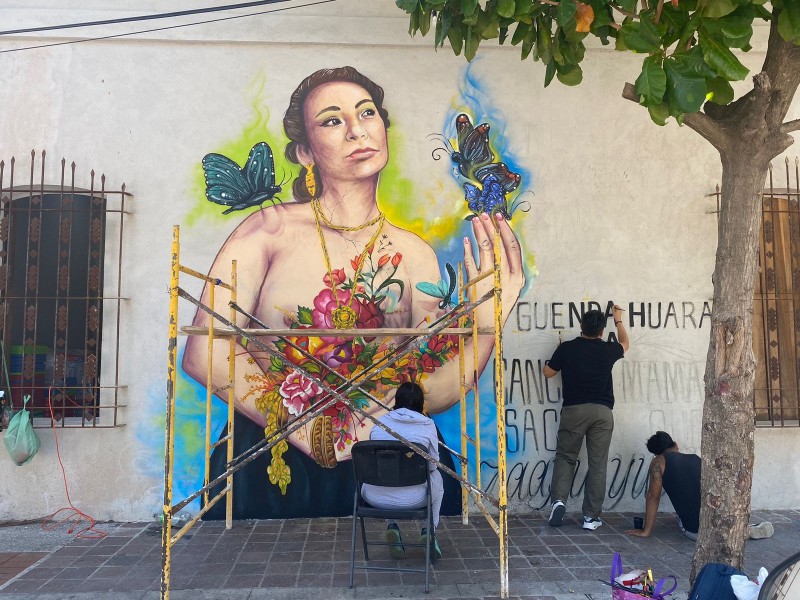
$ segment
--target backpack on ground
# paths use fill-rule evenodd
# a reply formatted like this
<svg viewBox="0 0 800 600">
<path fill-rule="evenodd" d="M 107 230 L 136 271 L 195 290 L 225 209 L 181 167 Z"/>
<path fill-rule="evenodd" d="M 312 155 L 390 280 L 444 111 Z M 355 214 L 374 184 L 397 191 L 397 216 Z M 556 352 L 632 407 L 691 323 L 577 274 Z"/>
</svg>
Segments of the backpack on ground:
<svg viewBox="0 0 800 600">
<path fill-rule="evenodd" d="M 696 579 L 688 596 L 688 600 L 737 600 L 731 585 L 731 575 L 745 575 L 743 572 L 731 566 L 720 563 L 708 563 L 701 570 Z"/>
</svg>

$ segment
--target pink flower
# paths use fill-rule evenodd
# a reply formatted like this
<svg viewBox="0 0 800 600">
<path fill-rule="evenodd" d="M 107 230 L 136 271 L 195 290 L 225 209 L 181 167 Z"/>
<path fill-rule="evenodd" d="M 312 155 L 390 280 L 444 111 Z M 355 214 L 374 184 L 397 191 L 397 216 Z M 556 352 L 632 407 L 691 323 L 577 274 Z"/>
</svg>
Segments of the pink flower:
<svg viewBox="0 0 800 600">
<path fill-rule="evenodd" d="M 331 289 L 323 289 L 315 298 L 313 303 L 312 316 L 313 325 L 315 328 L 328 329 L 335 329 L 332 320 L 332 311 L 337 308 L 337 302 Z M 350 291 L 336 289 L 336 296 L 340 305 L 346 306 L 350 298 Z M 336 342 L 339 338 L 331 336 L 320 338 L 327 343 Z"/>
<path fill-rule="evenodd" d="M 289 413 L 298 416 L 307 408 L 310 406 L 315 397 L 320 394 L 321 388 L 312 380 L 308 379 L 296 371 L 288 375 L 279 388 L 279 392 L 283 399 L 282 403 L 287 408 Z"/>
<path fill-rule="evenodd" d="M 331 280 L 331 276 L 326 273 L 323 279 L 325 285 L 329 287 L 333 286 L 337 286 L 345 281 L 345 273 L 343 268 L 341 269 L 333 269 L 331 273 L 333 277 L 333 283 Z"/>
</svg>

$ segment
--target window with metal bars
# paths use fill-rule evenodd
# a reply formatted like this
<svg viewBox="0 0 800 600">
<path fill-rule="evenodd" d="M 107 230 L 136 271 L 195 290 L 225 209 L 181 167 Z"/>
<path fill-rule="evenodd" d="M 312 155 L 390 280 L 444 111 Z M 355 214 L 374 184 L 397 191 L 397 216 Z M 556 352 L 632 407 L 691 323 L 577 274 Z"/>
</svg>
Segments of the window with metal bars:
<svg viewBox="0 0 800 600">
<path fill-rule="evenodd" d="M 798 159 L 791 170 L 788 158 L 785 163 L 785 172 L 779 179 L 785 178 L 785 187 L 775 187 L 776 173 L 770 168 L 767 187 L 762 194 L 762 213 L 759 252 L 759 270 L 754 299 L 753 333 L 754 349 L 757 363 L 754 396 L 755 419 L 758 426 L 800 426 L 800 212 L 798 188 Z"/>
<path fill-rule="evenodd" d="M 119 349 L 123 223 L 127 191 L 105 190 L 105 175 L 96 182 L 93 170 L 86 188 L 75 185 L 75 165 L 62 160 L 59 185 L 45 184 L 45 155 L 43 151 L 36 178 L 37 156 L 32 152 L 28 181 L 21 185 L 15 182 L 15 159 L 0 164 L 0 285 L 2 380 L 7 402 L 17 410 L 27 395 L 35 426 L 50 427 L 52 418 L 60 427 L 115 427 L 123 425 L 120 412 Z"/>
</svg>

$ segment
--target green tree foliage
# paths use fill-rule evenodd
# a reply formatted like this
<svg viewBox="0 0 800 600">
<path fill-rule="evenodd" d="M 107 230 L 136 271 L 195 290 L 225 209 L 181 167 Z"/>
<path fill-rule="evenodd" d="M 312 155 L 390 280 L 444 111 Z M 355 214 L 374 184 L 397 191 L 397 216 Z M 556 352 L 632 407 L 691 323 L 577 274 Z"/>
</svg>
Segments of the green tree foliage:
<svg viewBox="0 0 800 600">
<path fill-rule="evenodd" d="M 734 99 L 730 82 L 743 80 L 749 71 L 731 50 L 749 51 L 755 19 L 773 20 L 773 13 L 764 6 L 764 0 L 576 0 L 397 0 L 395 4 L 410 15 L 409 33 L 426 35 L 433 28 L 435 48 L 449 43 L 456 55 L 463 54 L 471 62 L 483 41 L 497 39 L 500 44 L 510 43 L 521 48 L 521 58 L 542 61 L 545 66 L 545 87 L 555 78 L 565 85 L 578 85 L 582 79 L 581 63 L 585 54 L 584 40 L 589 34 L 599 38 L 602 44 L 645 55 L 635 89 L 641 105 L 647 108 L 653 121 L 663 126 L 671 115 L 681 124 L 685 114 L 697 112 L 708 102 L 726 106 Z M 784 40 L 800 44 L 800 0 L 775 0 L 770 4 L 778 19 L 778 31 Z"/>
</svg>

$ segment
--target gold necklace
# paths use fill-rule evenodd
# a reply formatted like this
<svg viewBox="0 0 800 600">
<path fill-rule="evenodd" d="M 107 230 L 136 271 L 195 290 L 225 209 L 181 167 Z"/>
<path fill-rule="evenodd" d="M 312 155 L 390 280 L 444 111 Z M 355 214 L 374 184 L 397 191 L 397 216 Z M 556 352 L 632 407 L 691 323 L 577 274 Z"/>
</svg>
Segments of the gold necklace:
<svg viewBox="0 0 800 600">
<path fill-rule="evenodd" d="M 365 222 L 357 226 L 346 226 L 333 224 L 324 214 L 320 208 L 316 199 L 312 201 L 317 203 L 317 212 L 324 223 L 331 229 L 338 231 L 355 232 L 360 231 L 377 223 L 384 217 L 383 213 L 381 211 L 374 219 Z"/>
<path fill-rule="evenodd" d="M 379 223 L 378 227 L 360 254 L 354 276 L 349 299 L 345 305 L 340 302 L 333 276 L 332 267 L 320 222 L 321 218 L 327 222 L 321 212 L 318 201 L 314 198 L 311 202 L 318 234 L 328 274 L 332 294 L 337 307 L 332 311 L 331 316 L 332 323 L 336 329 L 349 329 L 354 327 L 358 316 L 352 306 L 355 297 L 356 287 L 366 258 L 381 232 L 386 217 L 381 213 L 378 218 L 353 230 L 363 229 L 370 224 Z"/>
</svg>

